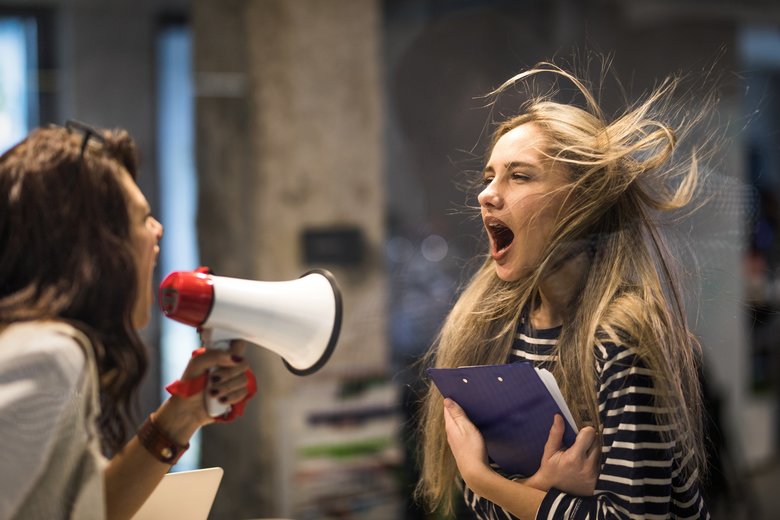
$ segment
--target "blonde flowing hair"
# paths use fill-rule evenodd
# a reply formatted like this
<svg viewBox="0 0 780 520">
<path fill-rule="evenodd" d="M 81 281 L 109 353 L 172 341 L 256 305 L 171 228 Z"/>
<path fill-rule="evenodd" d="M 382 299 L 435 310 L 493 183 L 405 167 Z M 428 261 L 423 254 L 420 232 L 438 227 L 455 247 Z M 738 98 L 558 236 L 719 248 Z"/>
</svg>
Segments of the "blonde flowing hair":
<svg viewBox="0 0 780 520">
<path fill-rule="evenodd" d="M 698 375 L 700 346 L 687 327 L 678 277 L 669 248 L 660 232 L 662 216 L 690 206 L 700 178 L 696 150 L 679 158 L 678 142 L 691 134 L 702 112 L 688 112 L 672 97 L 680 79 L 670 77 L 642 99 L 608 121 L 590 90 L 574 75 L 550 63 L 543 63 L 506 81 L 493 95 L 544 74 L 572 83 L 585 101 L 585 108 L 553 101 L 554 90 L 533 97 L 524 104 L 521 114 L 501 123 L 494 132 L 491 149 L 502 135 L 523 124 L 534 123 L 547 138 L 546 157 L 567 166 L 570 180 L 565 201 L 541 258 L 531 273 L 515 282 L 504 282 L 496 275 L 494 262 L 489 256 L 464 289 L 423 362 L 426 366 L 449 367 L 507 362 L 519 318 L 538 301 L 540 282 L 575 253 L 589 251 L 589 262 L 579 288 L 564 311 L 565 318 L 557 348 L 558 362 L 553 372 L 579 426 L 591 424 L 600 432 L 594 346 L 606 337 L 629 346 L 653 373 L 657 406 L 670 409 L 668 436 L 682 452 L 695 454 L 691 471 L 703 473 L 705 462 L 702 435 L 702 406 Z M 457 469 L 445 437 L 442 396 L 430 382 L 420 416 L 420 458 L 422 467 L 416 495 L 431 508 L 451 513 Z"/>
</svg>

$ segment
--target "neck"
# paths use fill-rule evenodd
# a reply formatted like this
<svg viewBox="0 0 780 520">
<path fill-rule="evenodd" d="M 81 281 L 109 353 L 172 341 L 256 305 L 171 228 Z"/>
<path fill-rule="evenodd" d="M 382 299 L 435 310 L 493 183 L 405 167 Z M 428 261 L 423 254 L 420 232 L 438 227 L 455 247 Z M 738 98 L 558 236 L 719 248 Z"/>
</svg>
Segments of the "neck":
<svg viewBox="0 0 780 520">
<path fill-rule="evenodd" d="M 587 254 L 582 253 L 573 257 L 560 266 L 552 273 L 542 280 L 539 287 L 540 299 L 539 304 L 531 313 L 529 318 L 533 327 L 537 329 L 553 328 L 562 325 L 568 311 L 570 304 L 576 293 L 581 288 L 588 261 Z"/>
<path fill-rule="evenodd" d="M 529 319 L 534 329 L 547 329 L 556 327 L 562 325 L 563 321 L 562 313 L 558 312 L 558 310 L 547 302 L 543 294 L 542 293 L 540 305 L 533 310 L 530 314 Z"/>
</svg>

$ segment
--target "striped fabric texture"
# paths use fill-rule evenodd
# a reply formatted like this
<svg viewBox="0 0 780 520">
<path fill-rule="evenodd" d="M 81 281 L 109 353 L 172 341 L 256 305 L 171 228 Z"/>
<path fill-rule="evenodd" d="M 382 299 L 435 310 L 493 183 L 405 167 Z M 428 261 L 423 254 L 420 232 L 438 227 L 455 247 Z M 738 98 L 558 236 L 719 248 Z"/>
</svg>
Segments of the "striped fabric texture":
<svg viewBox="0 0 780 520">
<path fill-rule="evenodd" d="M 665 442 L 662 436 L 667 422 L 663 417 L 669 411 L 653 406 L 654 389 L 651 374 L 631 349 L 613 341 L 596 345 L 596 368 L 599 380 L 598 396 L 602 443 L 601 468 L 594 495 L 590 497 L 573 496 L 555 489 L 549 490 L 537 513 L 537 519 L 678 519 L 709 519 L 709 514 L 701 494 L 696 473 L 685 469 L 691 461 L 691 454 L 681 452 L 673 442 Z M 509 362 L 532 361 L 536 366 L 551 369 L 556 361 L 554 350 L 561 328 L 538 330 L 530 333 L 520 323 Z M 516 518 L 495 504 L 477 495 L 464 485 L 464 499 L 479 519 L 512 519 Z M 521 478 L 521 475 L 507 475 L 494 465 L 494 469 L 508 478 Z"/>
</svg>

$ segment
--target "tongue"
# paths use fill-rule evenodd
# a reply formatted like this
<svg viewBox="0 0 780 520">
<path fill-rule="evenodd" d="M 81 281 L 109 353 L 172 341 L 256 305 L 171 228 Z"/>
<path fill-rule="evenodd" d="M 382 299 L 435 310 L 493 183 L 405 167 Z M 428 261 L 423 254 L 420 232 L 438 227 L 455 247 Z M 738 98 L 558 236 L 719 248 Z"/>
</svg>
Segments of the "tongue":
<svg viewBox="0 0 780 520">
<path fill-rule="evenodd" d="M 494 239 L 496 243 L 496 247 L 497 251 L 501 251 L 507 247 L 512 243 L 514 236 L 513 232 L 508 228 L 504 227 L 500 227 L 495 231 L 494 235 Z"/>
</svg>

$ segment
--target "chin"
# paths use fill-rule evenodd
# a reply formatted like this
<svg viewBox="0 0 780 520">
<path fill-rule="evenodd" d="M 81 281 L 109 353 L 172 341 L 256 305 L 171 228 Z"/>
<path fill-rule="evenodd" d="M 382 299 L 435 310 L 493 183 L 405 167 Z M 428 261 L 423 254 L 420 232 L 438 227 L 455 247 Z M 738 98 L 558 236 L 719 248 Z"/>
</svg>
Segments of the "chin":
<svg viewBox="0 0 780 520">
<path fill-rule="evenodd" d="M 521 274 L 512 270 L 508 270 L 502 268 L 498 266 L 496 268 L 496 273 L 499 279 L 506 282 L 515 282 L 521 278 Z"/>
<path fill-rule="evenodd" d="M 147 315 L 143 317 L 135 317 L 133 320 L 133 326 L 136 330 L 140 330 L 144 328 L 149 324 L 150 320 L 150 316 Z"/>
<path fill-rule="evenodd" d="M 134 310 L 132 322 L 135 329 L 140 330 L 147 326 L 151 319 L 151 314 L 150 305 L 144 302 L 143 308 L 138 308 Z"/>
<path fill-rule="evenodd" d="M 524 266 L 516 266 L 500 265 L 496 263 L 495 266 L 495 272 L 499 279 L 506 282 L 515 282 L 530 275 L 532 270 Z"/>
</svg>

